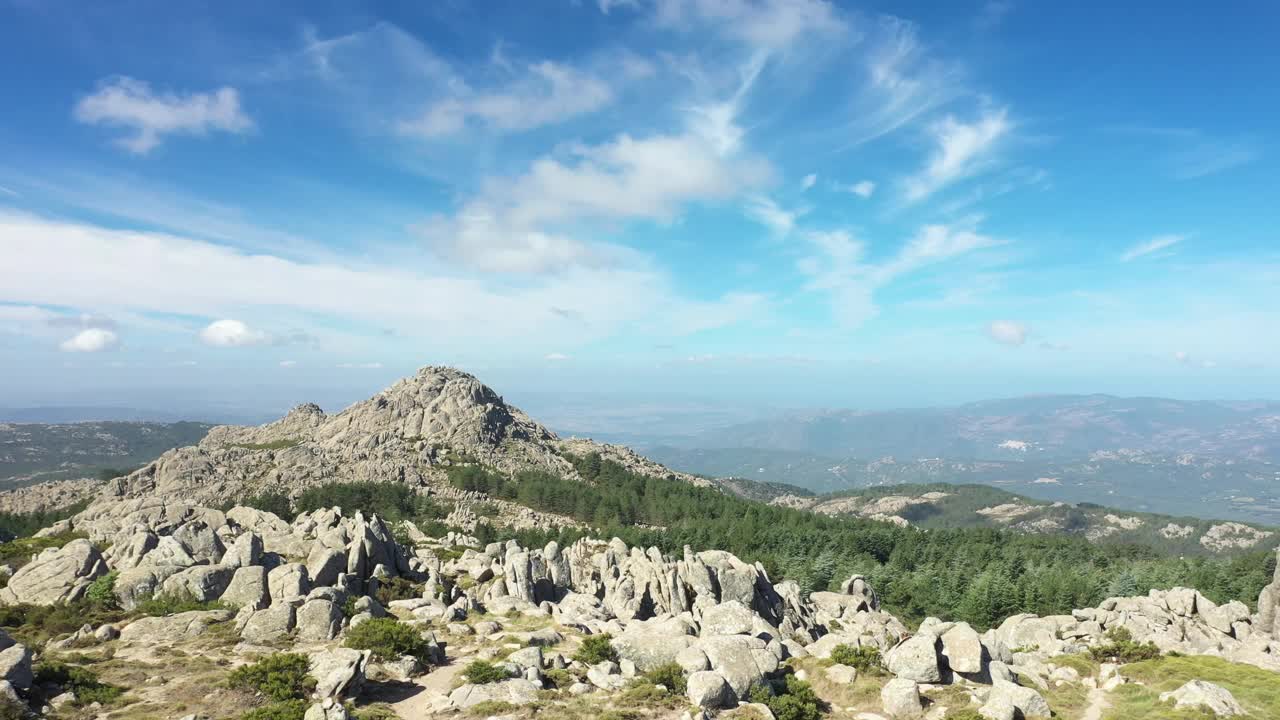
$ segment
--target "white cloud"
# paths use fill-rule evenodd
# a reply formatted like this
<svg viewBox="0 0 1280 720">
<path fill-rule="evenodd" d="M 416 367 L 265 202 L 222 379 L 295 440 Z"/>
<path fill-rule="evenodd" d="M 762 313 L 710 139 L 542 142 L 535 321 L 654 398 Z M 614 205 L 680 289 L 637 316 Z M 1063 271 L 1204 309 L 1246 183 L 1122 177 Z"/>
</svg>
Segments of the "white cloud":
<svg viewBox="0 0 1280 720">
<path fill-rule="evenodd" d="M 807 174 L 802 180 L 801 186 L 804 191 L 811 189 L 817 181 L 818 177 L 816 174 Z"/>
<path fill-rule="evenodd" d="M 283 360 L 278 363 L 279 367 L 285 368 L 289 368 L 294 367 L 298 364 L 296 360 Z"/>
<path fill-rule="evenodd" d="M 1186 236 L 1173 234 L 1156 236 L 1150 240 L 1139 243 L 1127 249 L 1120 257 L 1121 262 L 1129 262 L 1139 258 L 1153 254 L 1171 247 L 1183 241 Z"/>
<path fill-rule="evenodd" d="M 1173 355 L 1174 360 L 1181 363 L 1187 364 L 1191 362 L 1190 354 L 1184 351 L 1176 351 Z"/>
<path fill-rule="evenodd" d="M 996 110 L 986 108 L 974 123 L 965 123 L 950 115 L 931 126 L 930 133 L 937 145 L 926 166 L 916 174 L 905 179 L 903 183 L 905 200 L 910 203 L 919 201 L 950 184 L 979 172 L 989 161 L 991 153 L 1012 128 L 1012 123 L 1008 118 L 1007 109 Z"/>
<path fill-rule="evenodd" d="M 16 191 L 2 185 L 0 185 L 0 194 L 7 195 L 13 197 L 21 197 L 21 194 Z"/>
<path fill-rule="evenodd" d="M 829 295 L 833 316 L 843 327 L 855 327 L 879 313 L 874 297 L 876 292 L 903 276 L 931 265 L 959 257 L 977 250 L 1001 244 L 998 240 L 982 234 L 970 226 L 925 225 L 891 257 L 879 263 L 864 262 L 866 244 L 846 231 L 809 231 L 801 235 L 812 247 L 815 252 L 801 258 L 796 268 L 808 279 L 805 290 L 825 292 Z"/>
<path fill-rule="evenodd" d="M 351 363 L 340 363 L 335 367 L 342 369 L 381 369 L 384 365 L 379 362 Z"/>
<path fill-rule="evenodd" d="M 99 352 L 115 348 L 119 344 L 119 339 L 115 332 L 99 328 L 89 328 L 78 333 L 60 344 L 60 349 L 65 352 Z"/>
<path fill-rule="evenodd" d="M 659 25 L 686 31 L 698 30 L 709 27 L 753 48 L 764 51 L 782 51 L 804 38 L 812 38 L 841 33 L 846 29 L 833 5 L 825 0 L 656 0 L 656 19 Z"/>
<path fill-rule="evenodd" d="M 918 30 L 912 22 L 884 15 L 864 29 L 867 35 L 863 43 L 866 84 L 850 99 L 848 116 L 854 119 L 846 123 L 846 144 L 854 145 L 870 141 L 904 127 L 966 92 L 963 72 L 959 65 L 938 60 L 932 57 L 918 37 Z"/>
<path fill-rule="evenodd" d="M 414 264 L 376 265 L 366 261 L 300 261 L 263 253 L 250 254 L 224 246 L 163 234 L 115 230 L 0 211 L 0 303 L 58 306 L 245 319 L 290 327 L 301 317 L 335 319 L 375 324 L 408 337 L 430 336 L 435 341 L 475 348 L 500 348 L 518 342 L 578 344 L 624 332 L 662 338 L 741 322 L 759 316 L 764 299 L 738 293 L 705 300 L 685 297 L 666 276 L 641 261 L 630 267 L 572 267 L 559 274 L 510 281 L 422 268 Z M 147 282 L 121 283 L 120 267 Z"/>
<path fill-rule="evenodd" d="M 544 360 L 556 362 L 562 361 L 566 361 L 571 358 L 567 355 L 562 353 L 555 352 L 545 355 Z"/>
<path fill-rule="evenodd" d="M 601 13 L 608 15 L 612 9 L 624 7 L 635 8 L 639 7 L 639 0 L 597 0 L 597 4 Z"/>
<path fill-rule="evenodd" d="M 213 322 L 198 333 L 200 338 L 207 345 L 218 347 L 239 347 L 264 344 L 270 342 L 270 336 L 265 333 L 251 328 L 242 321 L 231 319 L 221 319 Z"/>
<path fill-rule="evenodd" d="M 994 341 L 1005 345 L 1020 346 L 1024 344 L 1030 332 L 1030 328 L 1021 323 L 1007 320 L 998 320 L 988 324 L 986 328 L 986 335 Z"/>
<path fill-rule="evenodd" d="M 874 192 L 877 184 L 869 180 L 864 180 L 849 186 L 848 191 L 862 198 L 869 198 Z"/>
<path fill-rule="evenodd" d="M 75 118 L 84 123 L 129 128 L 136 132 L 116 142 L 135 154 L 146 154 L 160 144 L 164 136 L 171 134 L 206 135 L 212 130 L 238 134 L 252 130 L 253 122 L 240 107 L 239 94 L 234 88 L 224 87 L 208 93 L 154 93 L 148 83 L 125 76 L 119 76 L 102 80 L 96 92 L 81 99 L 74 109 Z"/>
<path fill-rule="evenodd" d="M 750 199 L 745 208 L 748 215 L 753 219 L 769 228 L 776 236 L 781 237 L 790 233 L 794 227 L 797 217 L 801 213 L 785 210 L 770 198 L 761 196 Z"/>
<path fill-rule="evenodd" d="M 468 267 L 490 271 L 537 273 L 563 270 L 572 266 L 603 267 L 634 259 L 634 253 L 616 245 L 581 242 L 559 228 L 583 221 L 645 219 L 671 223 L 687 202 L 724 200 L 768 178 L 769 168 L 754 159 L 720 155 L 707 141 L 692 133 L 634 138 L 625 134 L 603 145 L 572 147 L 569 158 L 543 157 L 522 175 L 512 179 L 490 179 L 482 196 L 466 203 L 454 217 L 435 216 L 422 227 L 429 245 L 440 256 Z"/>
<path fill-rule="evenodd" d="M 601 78 L 573 67 L 549 61 L 529 65 L 524 74 L 505 87 L 489 92 L 472 92 L 464 88 L 455 95 L 430 105 L 419 117 L 401 124 L 401 131 L 429 138 L 438 138 L 455 134 L 464 130 L 469 122 L 476 122 L 498 131 L 521 131 L 562 122 L 573 117 L 598 110 L 612 101 L 614 94 L 608 83 Z"/>
</svg>

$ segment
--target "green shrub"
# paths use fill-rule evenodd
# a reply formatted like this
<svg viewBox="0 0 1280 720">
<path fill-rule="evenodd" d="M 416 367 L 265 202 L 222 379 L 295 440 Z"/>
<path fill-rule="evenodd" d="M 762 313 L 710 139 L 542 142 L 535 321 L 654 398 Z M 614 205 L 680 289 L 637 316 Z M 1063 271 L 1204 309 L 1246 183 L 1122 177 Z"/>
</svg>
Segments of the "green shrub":
<svg viewBox="0 0 1280 720">
<path fill-rule="evenodd" d="M 945 716 L 945 720 L 988 720 L 979 713 L 976 709 L 970 708 L 954 708 L 949 710 Z"/>
<path fill-rule="evenodd" d="M 308 700 L 298 699 L 289 700 L 276 702 L 250 710 L 241 716 L 241 720 L 303 720 L 309 705 Z"/>
<path fill-rule="evenodd" d="M 463 675 L 470 684 L 486 684 L 500 682 L 511 677 L 505 669 L 497 665 L 481 660 L 476 660 L 469 663 L 463 671 Z"/>
<path fill-rule="evenodd" d="M 558 668 L 553 668 L 544 671 L 543 676 L 547 680 L 557 689 L 565 689 L 577 682 L 577 678 L 566 669 Z"/>
<path fill-rule="evenodd" d="M 295 653 L 276 653 L 257 662 L 235 669 L 228 678 L 228 682 L 231 687 L 256 691 L 273 700 L 280 701 L 295 699 L 304 699 L 317 682 L 309 674 L 309 663 L 306 656 Z"/>
<path fill-rule="evenodd" d="M 1159 648 L 1151 642 L 1140 643 L 1135 642 L 1130 631 L 1122 626 L 1108 630 L 1105 636 L 1107 643 L 1092 647 L 1089 651 L 1092 658 L 1103 663 L 1109 661 L 1124 664 L 1153 659 L 1161 655 Z"/>
<path fill-rule="evenodd" d="M 57 522 L 71 517 L 86 508 L 90 500 L 83 500 L 73 505 L 53 510 L 45 510 L 26 513 L 20 513 L 0 512 L 0 540 L 11 541 L 15 538 L 25 538 Z"/>
<path fill-rule="evenodd" d="M 33 668 L 36 685 L 50 683 L 56 685 L 66 692 L 74 693 L 76 706 L 88 705 L 96 702 L 106 705 L 116 701 L 125 691 L 120 687 L 99 681 L 94 673 L 86 668 L 50 660 L 41 660 Z"/>
<path fill-rule="evenodd" d="M 27 604 L 0 606 L 0 625 L 8 630 L 19 641 L 29 645 L 39 645 L 50 639 L 77 631 L 86 623 L 94 626 L 121 621 L 126 615 L 117 608 L 98 607 L 83 600 L 74 603 L 45 606 L 35 606 Z"/>
<path fill-rule="evenodd" d="M 612 637 L 609 633 L 585 636 L 579 648 L 574 654 L 573 659 L 588 665 L 592 665 L 606 661 L 617 661 L 618 656 L 611 644 Z"/>
<path fill-rule="evenodd" d="M 226 605 L 219 601 L 204 601 L 198 600 L 188 592 L 168 593 L 147 598 L 137 603 L 135 610 L 138 614 L 150 616 L 166 616 L 184 612 L 227 609 Z"/>
<path fill-rule="evenodd" d="M 371 651 L 373 656 L 381 660 L 393 660 L 405 655 L 413 656 L 423 663 L 428 662 L 429 643 L 417 628 L 400 622 L 393 618 L 385 617 L 369 619 L 349 629 L 347 633 L 346 646 L 351 648 Z"/>
<path fill-rule="evenodd" d="M 118 607 L 118 601 L 114 591 L 116 580 L 118 576 L 118 571 L 113 570 L 95 580 L 86 588 L 85 600 L 93 606 L 104 609 L 114 609 Z"/>
<path fill-rule="evenodd" d="M 754 685 L 749 692 L 750 701 L 765 704 L 778 720 L 820 720 L 822 713 L 822 703 L 808 683 L 800 680 L 793 675 L 786 675 L 784 686 Z"/>
<path fill-rule="evenodd" d="M 270 512 L 287 521 L 292 520 L 295 516 L 292 507 L 292 502 L 286 494 L 278 491 L 268 491 L 239 500 L 237 504 L 266 512 Z"/>
<path fill-rule="evenodd" d="M 830 660 L 834 663 L 847 665 L 853 667 L 863 674 L 877 674 L 883 670 L 883 662 L 880 652 L 877 648 L 868 646 L 855 646 L 847 644 L 840 644 L 833 648 L 830 655 Z"/>
<path fill-rule="evenodd" d="M 644 679 L 651 684 L 665 686 L 670 693 L 683 695 L 686 690 L 686 678 L 682 667 L 676 663 L 668 663 L 655 668 L 644 674 Z"/>
<path fill-rule="evenodd" d="M 382 606 L 387 607 L 391 601 L 398 600 L 419 598 L 422 594 L 422 587 L 403 577 L 392 577 L 379 579 L 375 597 Z"/>
</svg>

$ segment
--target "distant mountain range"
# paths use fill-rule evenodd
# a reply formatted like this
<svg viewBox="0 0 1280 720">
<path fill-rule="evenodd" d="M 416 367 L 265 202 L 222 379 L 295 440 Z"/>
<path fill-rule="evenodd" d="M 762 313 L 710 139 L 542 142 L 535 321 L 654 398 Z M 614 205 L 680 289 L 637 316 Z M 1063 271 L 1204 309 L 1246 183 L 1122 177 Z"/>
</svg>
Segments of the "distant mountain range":
<svg viewBox="0 0 1280 720">
<path fill-rule="evenodd" d="M 1273 523 L 1280 522 L 1280 403 L 1187 401 L 1090 395 L 1033 397 L 980 402 L 949 408 L 865 412 L 841 410 L 796 413 L 729 426 L 644 447 L 644 452 L 657 461 L 687 472 L 793 484 L 820 493 L 887 484 L 947 482 L 994 485 L 1047 500 L 1100 503 L 1151 512 L 1228 518 Z"/>
<path fill-rule="evenodd" d="M 119 474 L 151 461 L 170 448 L 196 443 L 206 435 L 212 426 L 204 423 L 182 422 L 169 423 L 108 421 L 104 422 L 79 422 L 72 424 L 0 422 L 0 487 L 12 487 L 44 481 L 97 476 L 102 473 Z"/>
</svg>

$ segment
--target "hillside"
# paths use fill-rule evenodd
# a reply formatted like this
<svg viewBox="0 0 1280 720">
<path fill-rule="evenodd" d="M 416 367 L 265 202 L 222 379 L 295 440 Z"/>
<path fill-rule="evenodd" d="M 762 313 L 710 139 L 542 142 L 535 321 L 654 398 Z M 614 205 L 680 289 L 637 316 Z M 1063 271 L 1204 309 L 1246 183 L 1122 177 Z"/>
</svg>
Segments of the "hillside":
<svg viewBox="0 0 1280 720">
<path fill-rule="evenodd" d="M 191 422 L 176 423 L 101 421 L 66 424 L 29 423 L 0 423 L 0 487 L 12 487 L 39 481 L 92 477 L 111 469 L 119 473 L 149 462 L 169 449 L 199 442 L 213 426 Z"/>
<path fill-rule="evenodd" d="M 776 418 L 727 426 L 692 437 L 684 446 L 698 448 L 749 448 L 805 452 L 828 457 L 936 457 L 979 460 L 1075 459 L 1101 452 L 1204 456 L 1222 459 L 1280 462 L 1280 404 L 1272 402 L 1236 403 L 1145 398 L 1123 398 L 1104 395 L 1050 395 L 976 402 L 955 407 L 875 411 L 835 410 L 786 414 Z"/>
<path fill-rule="evenodd" d="M 1249 524 L 1124 511 L 1089 503 L 1074 504 L 1040 500 L 981 485 L 934 483 L 885 486 L 821 495 L 783 495 L 771 499 L 771 503 L 834 516 L 854 516 L 928 529 L 988 527 L 1032 534 L 1073 535 L 1097 542 L 1156 544 L 1168 552 L 1182 554 L 1214 553 L 1273 548 L 1280 544 L 1280 537 L 1275 528 Z"/>
<path fill-rule="evenodd" d="M 1097 450 L 1075 459 L 1048 459 L 1032 454 L 1020 459 L 982 460 L 932 456 L 916 459 L 876 454 L 875 459 L 826 456 L 803 451 L 746 447 L 716 448 L 684 448 L 669 446 L 650 447 L 646 452 L 660 462 L 688 472 L 791 484 L 819 494 L 880 485 L 945 482 L 986 484 L 1045 500 L 1073 503 L 1092 502 L 1134 511 L 1221 518 L 1280 525 L 1280 466 L 1269 462 L 1186 455 L 1171 456 L 1142 451 Z"/>
</svg>

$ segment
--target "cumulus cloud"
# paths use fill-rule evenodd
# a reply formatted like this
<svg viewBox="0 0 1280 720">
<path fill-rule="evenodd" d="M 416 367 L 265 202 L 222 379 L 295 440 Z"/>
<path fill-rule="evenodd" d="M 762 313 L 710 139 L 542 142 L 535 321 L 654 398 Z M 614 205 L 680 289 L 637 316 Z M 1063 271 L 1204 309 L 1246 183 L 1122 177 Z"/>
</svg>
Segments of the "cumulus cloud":
<svg viewBox="0 0 1280 720">
<path fill-rule="evenodd" d="M 877 184 L 869 180 L 864 180 L 849 186 L 848 191 L 862 198 L 869 198 L 874 192 Z"/>
<path fill-rule="evenodd" d="M 799 213 L 783 209 L 771 199 L 766 197 L 756 197 L 749 200 L 745 209 L 749 217 L 766 226 L 777 236 L 781 237 L 790 233 L 794 227 Z"/>
<path fill-rule="evenodd" d="M 989 161 L 992 152 L 1013 127 L 1005 108 L 995 109 L 988 108 L 983 110 L 979 118 L 969 123 L 958 120 L 955 116 L 949 115 L 931 126 L 929 132 L 937 146 L 925 166 L 917 173 L 905 179 L 903 183 L 905 200 L 909 203 L 920 201 L 937 191 L 957 181 L 979 172 Z"/>
<path fill-rule="evenodd" d="M 998 343 L 1013 346 L 1020 346 L 1025 343 L 1030 332 L 1030 328 L 1021 323 L 1008 320 L 998 320 L 988 324 L 986 328 L 986 334 L 992 340 Z"/>
<path fill-rule="evenodd" d="M 811 189 L 817 181 L 818 178 L 816 174 L 807 174 L 802 180 L 801 186 L 804 191 Z"/>
<path fill-rule="evenodd" d="M 270 342 L 271 338 L 268 334 L 251 328 L 242 321 L 231 319 L 223 319 L 212 322 L 199 333 L 199 337 L 205 344 L 216 347 L 240 347 L 264 344 Z"/>
<path fill-rule="evenodd" d="M 381 369 L 384 365 L 379 362 L 349 363 L 340 363 L 335 367 L 342 369 Z"/>
<path fill-rule="evenodd" d="M 82 123 L 132 129 L 134 134 L 118 139 L 117 143 L 135 154 L 146 154 L 162 143 L 165 135 L 180 134 L 203 136 L 214 130 L 240 135 L 252 129 L 254 123 L 242 110 L 237 90 L 226 86 L 208 93 L 155 93 L 147 82 L 123 76 L 102 80 L 96 92 L 81 99 L 75 106 L 74 117 Z"/>
<path fill-rule="evenodd" d="M 289 368 L 294 367 L 298 364 L 296 360 L 283 360 L 278 363 L 279 367 L 284 368 Z"/>
<path fill-rule="evenodd" d="M 1158 236 L 1147 241 L 1139 243 L 1127 249 L 1120 257 L 1121 262 L 1129 262 L 1167 249 L 1183 241 L 1186 236 L 1170 234 Z"/>
<path fill-rule="evenodd" d="M 81 352 L 88 353 L 99 352 L 113 349 L 118 346 L 119 339 L 116 333 L 110 330 L 98 328 L 88 328 L 78 333 L 60 344 L 60 349 L 65 352 Z"/>
<path fill-rule="evenodd" d="M 544 357 L 545 360 L 556 362 L 561 361 L 566 361 L 570 359 L 568 355 L 562 353 L 554 352 L 546 355 Z"/>
</svg>

